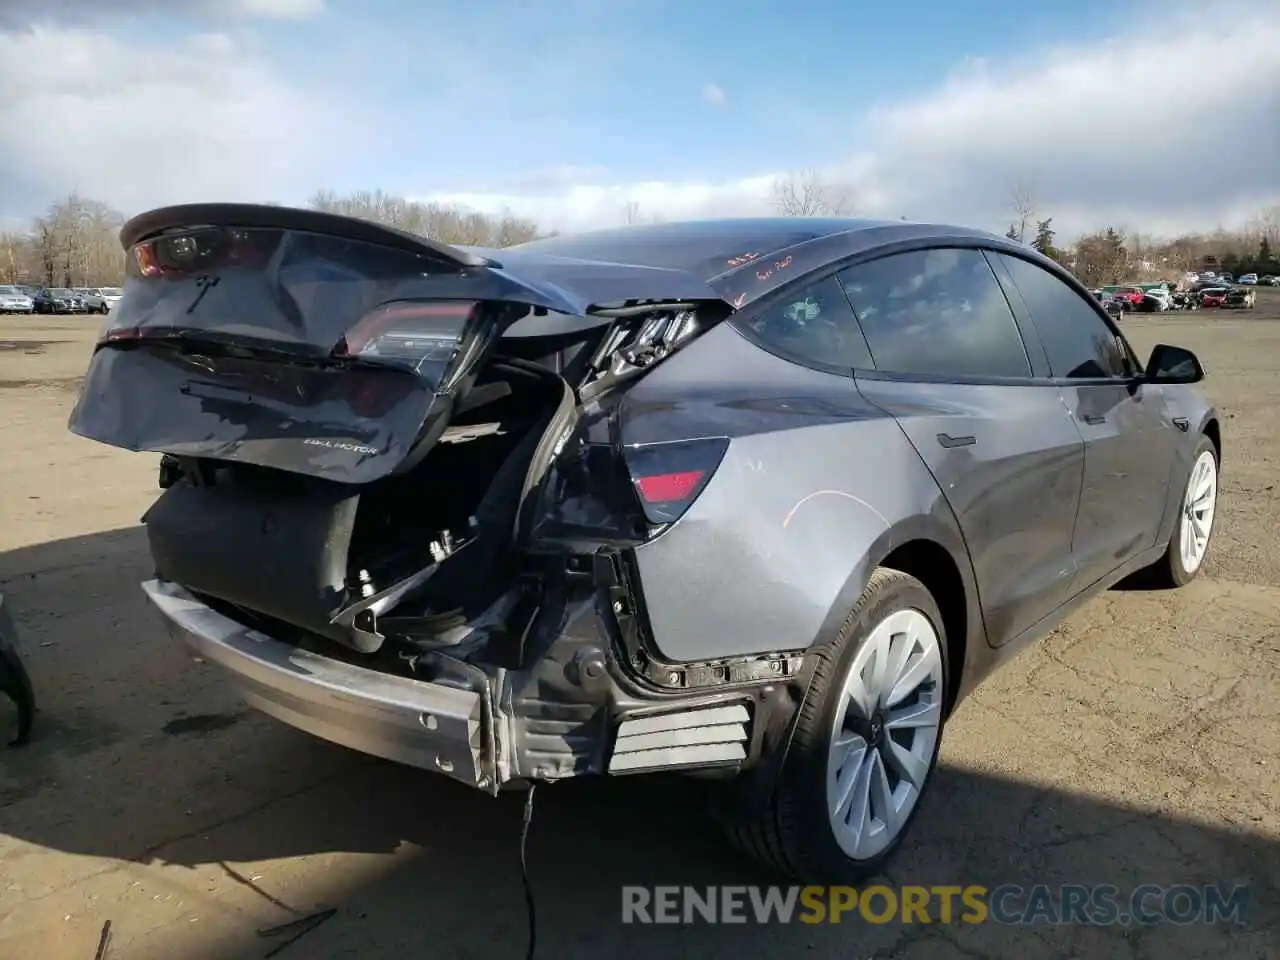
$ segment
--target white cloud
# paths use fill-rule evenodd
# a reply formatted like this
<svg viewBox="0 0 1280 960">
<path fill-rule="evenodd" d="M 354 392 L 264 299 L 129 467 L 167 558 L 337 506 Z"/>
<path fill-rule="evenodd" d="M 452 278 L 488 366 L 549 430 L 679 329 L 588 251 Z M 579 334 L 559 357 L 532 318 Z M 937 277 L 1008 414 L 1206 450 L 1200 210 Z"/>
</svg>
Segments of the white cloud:
<svg viewBox="0 0 1280 960">
<path fill-rule="evenodd" d="M 1107 223 L 1161 232 L 1235 224 L 1280 198 L 1280 20 L 1256 8 L 1211 6 L 1188 0 L 1187 17 L 1164 11 L 1157 25 L 1116 23 L 1116 40 L 1043 51 L 1006 62 L 968 61 L 936 89 L 902 102 L 867 105 L 862 114 L 828 118 L 827 127 L 858 131 L 845 157 L 809 158 L 828 178 L 849 184 L 861 215 L 955 221 L 1002 230 L 1012 215 L 1008 192 L 1013 180 L 1031 181 L 1041 216 L 1052 216 L 1061 236 Z M 229 30 L 150 45 L 119 31 L 28 26 L 5 34 L 6 15 L 28 24 L 42 15 L 137 12 L 150 0 L 0 0 L 0 215 L 26 215 L 73 188 L 131 212 L 158 204 L 208 198 L 302 201 L 314 188 L 342 181 L 352 154 L 321 149 L 339 126 L 347 143 L 394 142 L 389 120 L 372 105 L 348 105 L 284 80 L 281 65 L 258 53 L 251 38 Z M 592 163 L 590 154 L 574 156 L 574 164 L 537 171 L 489 192 L 427 191 L 420 197 L 531 216 L 549 228 L 580 229 L 621 222 L 630 215 L 669 219 L 766 213 L 776 169 L 718 169 L 685 181 L 625 181 Z M 325 0 L 172 0 L 177 12 L 249 17 L 304 17 L 323 12 Z M 724 89 L 710 82 L 700 92 L 708 104 L 727 103 Z M 69 136 L 37 136 L 53 119 L 71 132 Z M 480 78 L 467 78 L 467 90 L 488 90 Z"/>
<path fill-rule="evenodd" d="M 326 0 L 235 0 L 230 5 L 233 10 L 243 16 L 277 19 L 305 19 L 317 16 L 323 13 L 326 7 Z M 223 8 L 229 4 L 222 3 Z"/>
<path fill-rule="evenodd" d="M 0 26 L 56 25 L 101 20 L 120 15 L 159 13 L 170 16 L 188 14 L 211 17 L 244 17 L 248 18 L 293 20 L 310 18 L 325 13 L 326 0 L 172 0 L 159 4 L 152 0 L 0 0 Z"/>
<path fill-rule="evenodd" d="M 727 94 L 724 88 L 714 83 L 708 83 L 703 86 L 701 93 L 704 102 L 715 107 L 719 107 L 724 106 L 727 102 Z"/>
<path fill-rule="evenodd" d="M 1280 198 L 1280 20 L 1256 8 L 1210 7 L 1194 4 L 1184 18 L 1169 11 L 1156 29 L 1119 24 L 1115 40 L 1037 52 L 1037 57 L 1001 64 L 968 61 L 942 86 L 913 100 L 873 107 L 851 127 L 866 131 L 858 154 L 827 165 L 824 175 L 851 184 L 860 215 L 958 222 L 1002 230 L 1011 217 L 1010 186 L 1019 181 L 1032 183 L 1039 215 L 1052 217 L 1060 234 L 1067 235 L 1108 223 L 1162 233 L 1236 225 Z M 776 171 L 758 170 L 696 183 L 659 182 L 566 187 L 557 194 L 435 194 L 432 199 L 467 203 L 483 210 L 513 209 L 565 230 L 620 222 L 629 202 L 638 203 L 645 216 L 751 215 L 769 209 L 768 190 Z"/>
<path fill-rule="evenodd" d="M 73 189 L 131 212 L 164 203 L 223 197 L 227 199 L 269 200 L 287 198 L 324 180 L 315 145 L 333 130 L 322 111 L 329 107 L 284 85 L 234 37 L 216 32 L 151 46 L 123 42 L 109 34 L 89 30 L 36 28 L 22 33 L 0 34 L 0 206 L 0 210 L 29 210 Z M 344 122 L 344 131 L 354 135 L 358 129 L 354 120 Z"/>
</svg>

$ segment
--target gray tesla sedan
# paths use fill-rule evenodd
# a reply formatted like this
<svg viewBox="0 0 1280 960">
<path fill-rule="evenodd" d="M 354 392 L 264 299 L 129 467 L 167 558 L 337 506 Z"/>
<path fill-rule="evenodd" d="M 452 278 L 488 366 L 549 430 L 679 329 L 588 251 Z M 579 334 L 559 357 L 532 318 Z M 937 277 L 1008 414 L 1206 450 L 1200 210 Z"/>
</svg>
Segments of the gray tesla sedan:
<svg viewBox="0 0 1280 960">
<path fill-rule="evenodd" d="M 1218 415 L 1195 388 L 1205 372 L 1191 351 L 1161 344 L 1143 364 L 1095 297 L 1057 264 L 998 236 L 959 227 L 855 220 L 750 219 L 650 225 L 546 239 L 503 250 L 452 247 L 361 220 L 281 207 L 209 204 L 156 209 L 123 227 L 129 280 L 93 355 L 70 429 L 116 447 L 161 453 L 158 499 L 144 517 L 156 574 L 142 586 L 171 633 L 269 715 L 341 745 L 439 772 L 488 793 L 571 777 L 681 771 L 724 780 L 717 811 L 742 846 L 803 880 L 851 882 L 879 869 L 904 836 L 929 785 L 945 723 L 957 702 L 1020 646 L 1044 636 L 1074 608 L 1130 574 L 1167 587 L 1185 584 L 1202 568 L 1213 526 L 1222 440 Z"/>
</svg>

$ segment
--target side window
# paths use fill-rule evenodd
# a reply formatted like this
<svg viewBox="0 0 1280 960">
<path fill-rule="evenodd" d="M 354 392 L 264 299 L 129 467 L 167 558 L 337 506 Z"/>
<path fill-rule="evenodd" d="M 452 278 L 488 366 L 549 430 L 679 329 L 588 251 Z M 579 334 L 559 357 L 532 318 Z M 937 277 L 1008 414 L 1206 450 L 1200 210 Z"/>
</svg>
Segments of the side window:
<svg viewBox="0 0 1280 960">
<path fill-rule="evenodd" d="M 764 344 L 801 362 L 810 362 L 822 367 L 858 368 L 865 369 L 872 366 L 867 344 L 848 301 L 837 279 L 831 277 L 792 291 L 745 324 Z"/>
<path fill-rule="evenodd" d="M 876 368 L 881 371 L 942 376 L 1024 378 L 1032 375 L 1027 353 L 1006 298 L 983 254 L 979 250 L 946 248 L 916 251 L 888 256 L 847 269 L 839 275 L 867 339 Z"/>
<path fill-rule="evenodd" d="M 998 254 L 1027 305 L 1043 342 L 1053 376 L 1076 379 L 1122 377 L 1129 373 L 1130 358 L 1123 344 L 1090 304 L 1060 279 L 1036 264 L 1008 254 Z"/>
</svg>

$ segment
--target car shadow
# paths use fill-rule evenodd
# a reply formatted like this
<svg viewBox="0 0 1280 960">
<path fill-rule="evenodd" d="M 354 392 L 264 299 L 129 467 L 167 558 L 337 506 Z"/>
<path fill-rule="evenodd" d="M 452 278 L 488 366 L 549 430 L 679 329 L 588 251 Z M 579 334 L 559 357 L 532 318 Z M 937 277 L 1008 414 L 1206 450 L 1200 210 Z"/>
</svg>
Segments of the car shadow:
<svg viewBox="0 0 1280 960">
<path fill-rule="evenodd" d="M 207 924 L 199 942 L 185 924 L 171 955 L 197 960 L 260 958 L 284 942 L 258 933 L 262 916 L 284 925 L 321 909 L 337 911 L 281 954 L 285 958 L 521 955 L 528 934 L 519 863 L 524 795 L 491 798 L 427 773 L 368 758 L 302 734 L 243 708 L 214 674 L 198 667 L 170 643 L 136 587 L 150 572 L 143 533 L 137 528 L 30 547 L 0 556 L 0 586 L 23 634 L 39 708 L 31 744 L 0 752 L 0 860 L 8 836 L 47 851 L 217 872 L 219 898 L 240 898 L 231 923 Z M 709 785 L 681 777 L 642 777 L 546 785 L 536 791 L 526 853 L 538 918 L 539 957 L 775 957 L 800 953 L 834 957 L 1087 957 L 1274 956 L 1273 932 L 1280 928 L 1280 844 L 1248 831 L 1172 817 L 943 763 L 909 839 L 892 863 L 884 883 L 921 885 L 1112 884 L 1126 892 L 1145 884 L 1249 886 L 1246 925 L 1119 927 L 870 923 L 850 916 L 841 924 L 623 925 L 622 887 L 772 884 L 784 881 L 729 847 L 703 814 Z M 333 870 L 325 855 L 377 854 L 376 865 Z M 315 855 L 316 867 L 284 876 L 280 861 Z M 128 940 L 128 915 L 113 918 L 118 937 Z M 5 874 L 17 877 L 30 858 L 14 858 Z M 153 947 L 168 934 L 150 931 Z"/>
</svg>

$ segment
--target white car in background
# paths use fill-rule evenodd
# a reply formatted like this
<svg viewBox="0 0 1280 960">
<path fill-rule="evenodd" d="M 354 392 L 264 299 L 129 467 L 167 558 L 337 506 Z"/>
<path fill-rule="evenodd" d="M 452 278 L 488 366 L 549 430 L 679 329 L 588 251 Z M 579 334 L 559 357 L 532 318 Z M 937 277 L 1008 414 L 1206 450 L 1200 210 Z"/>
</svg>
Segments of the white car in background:
<svg viewBox="0 0 1280 960">
<path fill-rule="evenodd" d="M 122 297 L 123 289 L 112 287 L 100 287 L 96 288 L 77 288 L 76 292 L 84 297 L 90 311 L 105 314 L 112 310 Z"/>
<path fill-rule="evenodd" d="M 29 314 L 33 312 L 34 308 L 33 300 L 18 287 L 10 285 L 1 285 L 0 290 L 0 314 Z"/>
<path fill-rule="evenodd" d="M 1236 282 L 1241 285 L 1257 285 L 1258 281 L 1258 275 L 1253 273 L 1248 273 L 1239 277 Z"/>
<path fill-rule="evenodd" d="M 1172 302 L 1172 293 L 1167 287 L 1161 286 L 1144 290 L 1144 300 L 1149 301 L 1146 309 L 1161 312 L 1169 310 Z"/>
<path fill-rule="evenodd" d="M 113 310 L 122 297 L 123 293 L 122 289 L 118 287 L 103 287 L 96 288 L 96 292 L 106 303 L 108 310 Z"/>
</svg>

